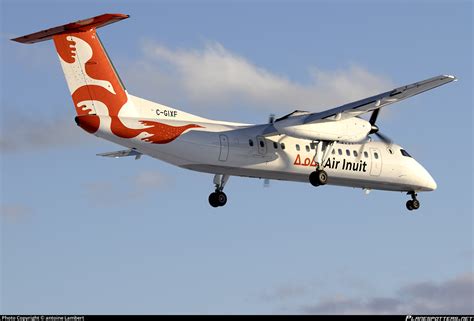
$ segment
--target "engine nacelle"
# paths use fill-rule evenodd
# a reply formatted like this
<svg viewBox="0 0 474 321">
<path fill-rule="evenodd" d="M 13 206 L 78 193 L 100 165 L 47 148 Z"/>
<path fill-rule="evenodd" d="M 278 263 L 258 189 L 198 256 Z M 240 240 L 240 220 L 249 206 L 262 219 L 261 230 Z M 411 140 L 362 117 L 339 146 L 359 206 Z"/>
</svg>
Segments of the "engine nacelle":
<svg viewBox="0 0 474 321">
<path fill-rule="evenodd" d="M 280 134 L 285 134 L 293 137 L 312 140 L 324 140 L 346 142 L 359 142 L 365 139 L 373 127 L 371 125 L 368 121 L 360 118 L 354 117 L 342 120 L 334 120 L 324 119 L 324 121 L 301 125 L 300 123 L 300 119 L 293 119 L 291 117 L 274 122 L 274 126 Z"/>
</svg>

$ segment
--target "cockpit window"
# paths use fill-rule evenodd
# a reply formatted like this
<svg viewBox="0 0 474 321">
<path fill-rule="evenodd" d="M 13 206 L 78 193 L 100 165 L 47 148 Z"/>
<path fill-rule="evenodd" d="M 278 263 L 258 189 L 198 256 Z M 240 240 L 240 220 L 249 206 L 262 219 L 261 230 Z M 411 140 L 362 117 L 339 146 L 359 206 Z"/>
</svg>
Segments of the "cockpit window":
<svg viewBox="0 0 474 321">
<path fill-rule="evenodd" d="M 400 151 L 402 155 L 407 157 L 411 157 L 411 156 L 408 152 L 403 149 L 400 149 Z"/>
</svg>

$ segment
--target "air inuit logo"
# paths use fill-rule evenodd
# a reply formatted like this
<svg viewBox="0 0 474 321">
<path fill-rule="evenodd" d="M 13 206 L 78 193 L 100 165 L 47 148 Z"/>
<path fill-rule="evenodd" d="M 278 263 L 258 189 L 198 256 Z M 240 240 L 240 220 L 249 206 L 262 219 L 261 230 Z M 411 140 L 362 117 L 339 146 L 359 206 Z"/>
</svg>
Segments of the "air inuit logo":
<svg viewBox="0 0 474 321">
<path fill-rule="evenodd" d="M 300 154 L 298 154 L 294 162 L 294 165 L 297 166 L 305 166 L 314 167 L 318 167 L 318 163 L 314 160 L 314 156 L 312 159 L 308 157 L 306 157 L 302 162 Z"/>
<path fill-rule="evenodd" d="M 342 169 L 340 170 L 359 172 L 367 172 L 367 162 L 362 160 L 355 162 L 349 161 L 343 158 L 342 161 L 338 160 L 334 158 L 328 158 L 324 163 L 323 168 L 327 168 L 337 170 Z M 296 158 L 293 165 L 297 166 L 312 167 L 318 167 L 318 163 L 315 161 L 314 157 L 312 158 L 307 157 L 303 159 L 300 154 L 297 154 Z"/>
<path fill-rule="evenodd" d="M 132 122 L 134 129 L 128 122 L 126 126 L 120 117 L 126 111 L 134 110 L 135 106 L 129 99 L 96 35 L 95 28 L 84 32 L 54 36 L 54 41 L 68 84 L 77 113 L 76 121 L 79 126 L 91 134 L 100 131 L 112 132 L 116 136 L 127 139 L 136 137 L 143 141 L 155 144 L 165 144 L 174 140 L 190 128 L 203 128 L 196 124 L 190 124 L 183 126 L 173 126 L 150 120 L 140 120 Z"/>
</svg>

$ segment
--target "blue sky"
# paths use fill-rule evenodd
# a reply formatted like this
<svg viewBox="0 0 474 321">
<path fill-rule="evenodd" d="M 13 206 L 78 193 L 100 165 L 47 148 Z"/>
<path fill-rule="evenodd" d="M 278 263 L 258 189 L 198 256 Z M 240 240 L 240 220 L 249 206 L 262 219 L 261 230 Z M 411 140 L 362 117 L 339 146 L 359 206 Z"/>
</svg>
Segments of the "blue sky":
<svg viewBox="0 0 474 321">
<path fill-rule="evenodd" d="M 1 8 L 1 238 L 1 313 L 473 313 L 473 276 L 472 75 L 472 3 L 468 1 L 294 2 L 105 1 L 95 2 L 1 1 Z M 107 12 L 129 13 L 132 18 L 99 30 L 101 38 L 130 93 L 210 118 L 256 123 L 265 121 L 271 112 L 281 116 L 295 109 L 320 110 L 385 90 L 443 73 L 455 74 L 460 80 L 385 109 L 379 118 L 379 126 L 428 169 L 439 185 L 435 192 L 420 194 L 421 207 L 415 214 L 405 210 L 405 194 L 373 191 L 367 196 L 360 190 L 330 186 L 314 189 L 310 184 L 275 182 L 265 189 L 261 180 L 232 177 L 226 187 L 229 203 L 216 211 L 207 204 L 207 196 L 212 190 L 212 176 L 180 169 L 144 156 L 141 160 L 98 158 L 95 154 L 121 148 L 86 134 L 75 126 L 72 102 L 51 41 L 29 47 L 11 42 L 9 38 Z M 239 82 L 229 81 L 224 74 L 234 67 Z"/>
</svg>

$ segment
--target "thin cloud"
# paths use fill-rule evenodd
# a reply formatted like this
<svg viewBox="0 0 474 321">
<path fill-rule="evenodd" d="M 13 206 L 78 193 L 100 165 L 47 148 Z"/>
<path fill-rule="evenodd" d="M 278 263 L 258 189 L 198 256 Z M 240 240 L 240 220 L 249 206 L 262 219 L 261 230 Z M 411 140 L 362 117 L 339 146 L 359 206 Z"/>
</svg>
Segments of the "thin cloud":
<svg viewBox="0 0 474 321">
<path fill-rule="evenodd" d="M 132 181 L 136 188 L 141 189 L 148 189 L 161 188 L 167 185 L 169 179 L 159 172 L 155 171 L 143 171 L 139 173 L 134 177 L 133 177 Z"/>
<path fill-rule="evenodd" d="M 311 293 L 311 288 L 307 286 L 299 285 L 284 285 L 286 286 L 281 286 L 277 288 L 273 291 L 264 293 L 259 297 L 264 301 L 270 302 L 275 301 L 283 301 L 301 298 Z"/>
<path fill-rule="evenodd" d="M 173 184 L 172 178 L 157 171 L 145 170 L 134 175 L 115 177 L 110 180 L 102 181 L 97 180 L 84 185 L 84 189 L 89 199 L 96 205 L 101 206 L 120 205 L 128 202 L 132 200 L 140 199 L 157 190 L 166 188 Z"/>
<path fill-rule="evenodd" d="M 292 81 L 288 78 L 258 66 L 247 59 L 228 50 L 220 42 L 209 43 L 201 50 L 170 49 L 166 46 L 147 41 L 143 47 L 143 57 L 126 69 L 126 81 L 141 94 L 160 95 L 164 100 L 176 102 L 176 96 L 200 108 L 217 106 L 228 109 L 243 103 L 251 104 L 266 110 L 285 112 L 295 108 L 317 111 L 355 100 L 393 88 L 391 81 L 385 77 L 373 73 L 361 66 L 353 65 L 346 69 L 327 71 L 309 67 L 310 83 L 300 83 Z"/>
<path fill-rule="evenodd" d="M 46 70 L 55 64 L 59 63 L 53 44 L 51 42 L 47 45 L 36 46 L 26 45 L 9 40 L 23 35 L 3 32 L 0 35 L 0 41 L 2 41 L 2 53 L 3 55 L 2 60 L 5 62 L 17 64 L 26 68 L 33 68 L 42 70 Z"/>
<path fill-rule="evenodd" d="M 269 112 L 286 113 L 296 108 L 317 111 L 368 96 L 393 87 L 390 81 L 384 77 L 373 73 L 360 66 L 354 65 L 344 70 L 326 71 L 310 68 L 308 72 L 311 77 L 309 83 L 299 83 L 258 66 L 247 59 L 226 49 L 223 45 L 215 42 L 207 44 L 204 48 L 187 50 L 181 49 L 174 50 L 148 41 L 143 47 L 143 57 L 125 66 L 124 78 L 131 87 L 145 97 L 151 97 L 160 102 L 178 107 L 188 103 L 197 108 L 210 108 L 218 106 L 220 110 L 231 110 L 237 106 L 250 105 Z M 0 151 L 6 153 L 34 149 L 54 148 L 72 146 L 88 141 L 88 135 L 74 125 L 69 117 L 55 115 L 50 118 L 27 115 L 3 115 L 3 126 L 0 138 Z M 24 49 L 15 47 L 17 54 Z"/>
<path fill-rule="evenodd" d="M 48 119 L 44 117 L 36 117 L 25 114 L 17 114 L 13 115 L 4 115 L 0 139 L 0 152 L 7 153 L 29 150 L 45 149 L 69 146 L 75 148 L 80 144 L 87 142 L 87 136 L 89 135 L 75 125 L 73 118 L 53 115 Z"/>
<path fill-rule="evenodd" d="M 134 176 L 129 178 L 131 189 L 127 192 L 126 197 L 131 198 L 139 198 L 144 196 L 151 192 L 168 187 L 173 183 L 170 177 L 158 171 L 147 170 L 140 172 Z"/>
<path fill-rule="evenodd" d="M 313 304 L 310 304 L 300 307 L 300 312 L 310 314 L 455 314 L 474 314 L 474 273 L 468 273 L 460 275 L 441 283 L 429 282 L 419 282 L 402 287 L 392 296 L 381 297 L 355 298 L 346 297 L 342 295 L 323 299 Z"/>
</svg>

